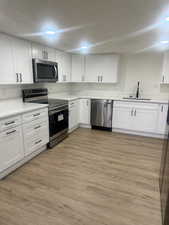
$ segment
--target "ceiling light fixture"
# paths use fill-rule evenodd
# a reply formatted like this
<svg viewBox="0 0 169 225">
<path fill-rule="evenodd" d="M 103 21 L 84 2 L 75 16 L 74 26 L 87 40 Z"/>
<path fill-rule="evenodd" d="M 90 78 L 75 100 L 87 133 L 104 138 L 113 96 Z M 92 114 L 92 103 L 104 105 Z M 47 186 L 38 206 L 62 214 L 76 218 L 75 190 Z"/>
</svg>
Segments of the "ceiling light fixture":
<svg viewBox="0 0 169 225">
<path fill-rule="evenodd" d="M 165 19 L 168 23 L 169 21 L 169 17 L 166 17 Z"/>
<path fill-rule="evenodd" d="M 160 42 L 163 44 L 169 44 L 169 41 L 167 40 L 165 40 Z"/>
<path fill-rule="evenodd" d="M 56 34 L 56 32 L 51 30 L 49 30 L 44 33 L 48 35 L 52 35 Z"/>
</svg>

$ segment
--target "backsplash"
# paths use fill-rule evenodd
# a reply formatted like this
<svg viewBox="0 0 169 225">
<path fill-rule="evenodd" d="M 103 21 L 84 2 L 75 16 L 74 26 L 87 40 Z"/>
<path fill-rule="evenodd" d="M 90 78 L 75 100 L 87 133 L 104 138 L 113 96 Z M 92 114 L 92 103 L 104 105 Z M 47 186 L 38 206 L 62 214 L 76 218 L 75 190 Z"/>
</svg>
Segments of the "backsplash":
<svg viewBox="0 0 169 225">
<path fill-rule="evenodd" d="M 69 95 L 70 93 L 70 85 L 68 84 L 58 83 L 56 84 L 34 84 L 16 85 L 0 85 L 0 100 L 7 99 L 11 99 L 18 98 L 22 97 L 22 89 L 31 88 L 48 88 L 49 93 L 56 93 L 64 95 Z"/>
</svg>

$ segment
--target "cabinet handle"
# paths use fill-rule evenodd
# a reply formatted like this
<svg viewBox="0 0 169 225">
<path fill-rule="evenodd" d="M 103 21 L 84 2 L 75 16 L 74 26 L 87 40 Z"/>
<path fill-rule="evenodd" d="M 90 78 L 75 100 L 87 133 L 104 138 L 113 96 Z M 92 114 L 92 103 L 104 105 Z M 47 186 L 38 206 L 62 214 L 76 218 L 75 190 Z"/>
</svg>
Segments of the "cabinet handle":
<svg viewBox="0 0 169 225">
<path fill-rule="evenodd" d="M 35 145 L 40 143 L 41 142 L 43 141 L 41 140 L 38 141 L 37 142 L 36 140 Z"/>
<path fill-rule="evenodd" d="M 134 116 L 136 116 L 137 112 L 135 109 Z"/>
<path fill-rule="evenodd" d="M 35 117 L 40 115 L 40 113 L 36 113 L 38 114 L 34 114 L 33 117 Z"/>
<path fill-rule="evenodd" d="M 161 111 L 162 113 L 164 108 L 162 104 L 161 109 Z"/>
<path fill-rule="evenodd" d="M 101 76 L 101 83 L 103 80 L 103 76 Z"/>
<path fill-rule="evenodd" d="M 12 130 L 14 131 L 7 132 L 6 135 L 9 135 L 16 132 L 16 130 Z"/>
<path fill-rule="evenodd" d="M 99 81 L 99 75 L 98 77 L 98 83 Z"/>
<path fill-rule="evenodd" d="M 133 108 L 131 111 L 131 116 L 133 116 Z"/>
<path fill-rule="evenodd" d="M 162 83 L 164 83 L 164 76 L 163 74 Z"/>
<path fill-rule="evenodd" d="M 10 125 L 15 123 L 15 121 L 9 121 L 11 122 L 6 122 L 5 125 L 6 126 Z"/>
<path fill-rule="evenodd" d="M 22 73 L 20 73 L 20 81 L 22 84 L 23 79 L 22 81 Z"/>
<path fill-rule="evenodd" d="M 18 84 L 19 80 L 19 75 L 20 74 L 16 73 L 16 81 Z"/>
<path fill-rule="evenodd" d="M 42 126 L 38 125 L 40 126 L 37 126 L 33 129 L 38 129 Z"/>
</svg>

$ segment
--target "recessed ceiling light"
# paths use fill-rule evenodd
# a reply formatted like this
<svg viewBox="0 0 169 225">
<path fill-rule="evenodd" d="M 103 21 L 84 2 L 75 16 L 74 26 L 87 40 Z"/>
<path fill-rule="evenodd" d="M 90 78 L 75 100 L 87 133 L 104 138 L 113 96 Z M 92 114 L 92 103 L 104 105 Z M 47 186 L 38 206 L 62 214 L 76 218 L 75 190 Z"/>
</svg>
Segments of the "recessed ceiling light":
<svg viewBox="0 0 169 225">
<path fill-rule="evenodd" d="M 47 35 L 53 35 L 57 32 L 50 30 L 49 30 L 45 32 Z"/>
<path fill-rule="evenodd" d="M 163 44 L 169 44 L 169 41 L 167 40 L 165 40 L 160 42 Z"/>
<path fill-rule="evenodd" d="M 169 21 L 169 17 L 166 17 L 165 19 L 168 23 Z"/>
</svg>

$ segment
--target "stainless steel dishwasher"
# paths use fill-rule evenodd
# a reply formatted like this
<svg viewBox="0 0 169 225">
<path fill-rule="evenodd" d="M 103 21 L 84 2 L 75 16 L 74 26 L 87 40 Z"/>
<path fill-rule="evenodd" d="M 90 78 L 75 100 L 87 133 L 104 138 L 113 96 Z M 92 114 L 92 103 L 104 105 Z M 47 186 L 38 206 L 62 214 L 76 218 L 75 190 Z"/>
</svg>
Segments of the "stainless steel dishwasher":
<svg viewBox="0 0 169 225">
<path fill-rule="evenodd" d="M 111 100 L 93 99 L 91 101 L 91 123 L 92 129 L 97 129 L 110 130 L 111 132 L 112 128 L 112 119 L 113 105 L 113 101 Z"/>
</svg>

